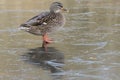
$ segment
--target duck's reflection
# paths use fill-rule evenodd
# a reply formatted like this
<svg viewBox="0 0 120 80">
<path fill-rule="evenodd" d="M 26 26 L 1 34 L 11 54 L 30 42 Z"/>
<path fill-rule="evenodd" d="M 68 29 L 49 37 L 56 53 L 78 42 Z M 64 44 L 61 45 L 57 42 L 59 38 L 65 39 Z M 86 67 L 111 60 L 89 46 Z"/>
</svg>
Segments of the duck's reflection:
<svg viewBox="0 0 120 80">
<path fill-rule="evenodd" d="M 40 65 L 43 69 L 46 69 L 51 71 L 51 73 L 54 73 L 63 71 L 62 67 L 64 66 L 64 57 L 63 53 L 62 53 L 56 49 L 52 47 L 48 47 L 48 52 L 45 52 L 43 48 L 39 47 L 34 49 L 29 49 L 29 50 L 25 56 L 28 58 L 28 62 L 29 61 L 36 64 L 36 63 Z"/>
</svg>

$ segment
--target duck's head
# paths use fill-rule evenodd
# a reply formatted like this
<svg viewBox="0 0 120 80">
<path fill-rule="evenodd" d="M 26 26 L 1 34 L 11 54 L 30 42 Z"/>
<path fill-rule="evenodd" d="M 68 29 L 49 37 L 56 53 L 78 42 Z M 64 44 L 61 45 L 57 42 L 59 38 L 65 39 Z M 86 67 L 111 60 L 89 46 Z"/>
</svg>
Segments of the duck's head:
<svg viewBox="0 0 120 80">
<path fill-rule="evenodd" d="M 67 9 L 63 8 L 63 4 L 59 2 L 53 2 L 50 7 L 50 11 L 56 13 L 62 12 L 63 11 L 67 11 Z"/>
</svg>

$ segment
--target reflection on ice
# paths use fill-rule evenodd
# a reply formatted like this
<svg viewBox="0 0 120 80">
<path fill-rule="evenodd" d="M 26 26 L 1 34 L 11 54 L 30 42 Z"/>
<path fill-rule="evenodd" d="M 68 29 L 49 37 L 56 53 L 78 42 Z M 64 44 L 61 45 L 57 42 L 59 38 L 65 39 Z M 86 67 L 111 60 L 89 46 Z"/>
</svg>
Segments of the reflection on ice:
<svg viewBox="0 0 120 80">
<path fill-rule="evenodd" d="M 61 63 L 57 63 L 56 60 L 52 60 L 50 61 L 45 61 L 45 63 L 55 67 L 63 67 L 65 65 Z"/>
<path fill-rule="evenodd" d="M 32 49 L 29 50 L 27 54 L 23 55 L 27 57 L 24 58 L 28 59 L 29 62 L 32 62 L 32 64 L 36 64 L 36 62 L 38 66 L 39 65 L 44 69 L 50 70 L 52 74 L 53 73 L 59 72 L 63 71 L 62 68 L 64 65 L 64 57 L 63 53 L 60 52 L 54 48 L 50 47 L 48 47 L 48 52 L 44 52 L 44 49 L 39 47 L 38 48 Z"/>
</svg>

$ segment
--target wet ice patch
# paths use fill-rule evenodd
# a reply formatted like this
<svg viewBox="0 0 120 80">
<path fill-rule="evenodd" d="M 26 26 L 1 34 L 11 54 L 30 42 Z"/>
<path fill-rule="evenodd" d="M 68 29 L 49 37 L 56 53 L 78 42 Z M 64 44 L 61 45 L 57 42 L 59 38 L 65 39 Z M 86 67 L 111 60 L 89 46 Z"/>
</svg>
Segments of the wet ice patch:
<svg viewBox="0 0 120 80">
<path fill-rule="evenodd" d="M 79 63 L 83 64 L 81 63 L 87 64 L 91 64 L 95 63 L 98 64 L 102 64 L 102 61 L 92 60 L 86 60 L 76 57 L 75 57 L 70 60 L 67 61 L 70 62 Z"/>
<path fill-rule="evenodd" d="M 114 26 L 120 26 L 120 24 L 114 24 Z"/>
<path fill-rule="evenodd" d="M 98 79 L 102 79 L 104 78 L 100 75 L 91 75 L 93 74 L 89 75 L 91 74 L 85 74 L 84 72 L 77 70 L 79 71 L 73 70 L 69 70 L 71 71 L 68 71 L 60 73 L 55 73 L 51 75 L 64 75 L 69 77 L 66 79 L 71 80 L 75 80 L 76 78 L 76 80 L 80 79 L 81 77 L 84 78 L 82 77 L 87 78 Z M 69 78 L 71 79 L 68 79 Z M 78 78 L 79 79 L 77 79 L 77 78 Z"/>
<path fill-rule="evenodd" d="M 7 32 L 16 32 L 21 31 L 17 28 L 10 28 L 6 29 L 2 29 L 1 28 L 0 33 Z"/>
<path fill-rule="evenodd" d="M 104 46 L 108 43 L 106 42 L 100 42 L 96 43 L 86 43 L 74 44 L 75 45 L 88 46 Z"/>
<path fill-rule="evenodd" d="M 8 12 L 6 13 L 11 12 L 36 12 L 34 13 L 39 12 L 41 11 L 39 10 L 16 10 L 4 9 L 5 10 L 0 10 L 0 13 L 4 13 Z"/>
<path fill-rule="evenodd" d="M 96 43 L 82 43 L 78 44 L 80 43 L 76 44 L 72 44 L 74 45 L 79 46 L 99 46 L 93 50 L 95 50 L 100 49 L 104 47 L 109 43 L 107 42 L 98 42 Z"/>
</svg>

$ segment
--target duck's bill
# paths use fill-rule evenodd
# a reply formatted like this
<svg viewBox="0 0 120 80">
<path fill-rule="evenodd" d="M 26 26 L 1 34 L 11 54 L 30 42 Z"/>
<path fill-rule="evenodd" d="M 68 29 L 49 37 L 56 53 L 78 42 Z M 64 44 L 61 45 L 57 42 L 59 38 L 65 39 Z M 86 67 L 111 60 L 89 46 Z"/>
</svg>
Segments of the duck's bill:
<svg viewBox="0 0 120 80">
<path fill-rule="evenodd" d="M 64 8 L 61 8 L 61 10 L 67 12 L 68 10 Z"/>
</svg>

